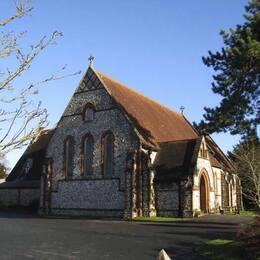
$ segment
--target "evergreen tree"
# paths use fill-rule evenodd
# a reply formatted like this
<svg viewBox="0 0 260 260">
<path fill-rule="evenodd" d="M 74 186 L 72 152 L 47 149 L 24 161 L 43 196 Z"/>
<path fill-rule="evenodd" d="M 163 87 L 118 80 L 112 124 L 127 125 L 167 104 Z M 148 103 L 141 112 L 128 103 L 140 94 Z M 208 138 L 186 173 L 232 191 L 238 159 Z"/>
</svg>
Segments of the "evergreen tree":
<svg viewBox="0 0 260 260">
<path fill-rule="evenodd" d="M 235 134 L 250 135 L 256 132 L 256 128 L 260 121 L 260 31 L 260 0 L 251 0 L 245 8 L 246 12 L 244 16 L 246 22 L 242 25 L 237 25 L 235 29 L 230 29 L 229 33 L 221 30 L 220 34 L 223 38 L 224 46 L 221 50 L 214 53 L 210 51 L 208 57 L 203 57 L 203 61 L 205 65 L 212 68 L 216 72 L 213 76 L 212 91 L 222 97 L 220 104 L 213 108 L 205 108 L 204 118 L 196 127 L 200 130 L 210 133 L 217 132 L 229 132 L 234 135 Z"/>
</svg>

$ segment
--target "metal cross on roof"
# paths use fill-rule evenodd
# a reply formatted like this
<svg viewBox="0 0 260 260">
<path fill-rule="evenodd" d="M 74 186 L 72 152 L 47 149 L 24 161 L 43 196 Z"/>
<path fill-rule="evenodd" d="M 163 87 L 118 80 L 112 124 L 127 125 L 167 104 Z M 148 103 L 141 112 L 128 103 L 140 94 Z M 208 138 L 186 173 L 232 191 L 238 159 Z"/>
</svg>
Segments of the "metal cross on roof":
<svg viewBox="0 0 260 260">
<path fill-rule="evenodd" d="M 92 66 L 93 65 L 94 57 L 95 56 L 90 55 L 88 59 L 89 63 L 89 66 Z"/>
<path fill-rule="evenodd" d="M 185 107 L 183 106 L 180 107 L 181 114 L 185 113 L 184 112 Z"/>
</svg>

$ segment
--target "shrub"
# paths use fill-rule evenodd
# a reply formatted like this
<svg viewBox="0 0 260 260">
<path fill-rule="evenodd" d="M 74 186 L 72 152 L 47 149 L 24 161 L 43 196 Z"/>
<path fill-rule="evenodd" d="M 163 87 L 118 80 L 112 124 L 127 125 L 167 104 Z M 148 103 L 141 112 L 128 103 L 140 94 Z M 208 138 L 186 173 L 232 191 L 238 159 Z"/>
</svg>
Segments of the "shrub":
<svg viewBox="0 0 260 260">
<path fill-rule="evenodd" d="M 259 248 L 260 242 L 260 216 L 256 216 L 252 222 L 241 227 L 238 233 L 238 238 L 245 246 L 245 248 L 247 252 L 252 258 L 253 259 L 260 259 L 260 252 Z"/>
</svg>

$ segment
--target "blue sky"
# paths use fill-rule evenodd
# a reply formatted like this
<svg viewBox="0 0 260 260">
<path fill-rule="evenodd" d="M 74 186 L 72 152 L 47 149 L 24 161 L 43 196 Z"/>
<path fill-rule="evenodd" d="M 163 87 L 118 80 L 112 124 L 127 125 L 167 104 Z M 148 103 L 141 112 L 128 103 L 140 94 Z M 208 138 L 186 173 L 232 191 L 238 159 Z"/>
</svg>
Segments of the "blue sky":
<svg viewBox="0 0 260 260">
<path fill-rule="evenodd" d="M 195 1 L 181 0 L 98 0 L 94 1 L 82 0 L 67 1 L 63 0 L 47 0 L 43 1 L 33 1 L 34 10 L 31 15 L 12 23 L 8 29 L 16 31 L 26 30 L 27 34 L 22 43 L 25 47 L 34 43 L 44 35 L 48 35 L 55 30 L 63 32 L 63 36 L 54 46 L 50 46 L 35 62 L 33 67 L 23 77 L 23 82 L 27 82 L 42 79 L 58 69 L 64 64 L 68 64 L 67 73 L 80 70 L 85 71 L 88 65 L 88 56 L 91 54 L 95 56 L 95 68 L 126 84 L 175 110 L 179 110 L 181 106 L 185 107 L 185 115 L 191 121 L 199 121 L 202 117 L 204 106 L 213 106 L 219 103 L 220 98 L 211 92 L 212 71 L 203 64 L 201 57 L 207 54 L 208 50 L 219 50 L 223 45 L 218 30 L 231 28 L 244 21 L 243 17 L 245 0 L 199 0 Z M 42 88 L 38 97 L 49 112 L 50 127 L 54 125 L 58 120 L 84 73 L 81 75 L 54 82 Z M 240 137 L 224 134 L 218 134 L 213 137 L 225 151 L 230 150 Z M 1 0 L 1 17 L 12 13 L 13 7 L 10 0 Z M 21 154 L 21 150 L 9 154 L 7 158 L 13 166 Z"/>
</svg>

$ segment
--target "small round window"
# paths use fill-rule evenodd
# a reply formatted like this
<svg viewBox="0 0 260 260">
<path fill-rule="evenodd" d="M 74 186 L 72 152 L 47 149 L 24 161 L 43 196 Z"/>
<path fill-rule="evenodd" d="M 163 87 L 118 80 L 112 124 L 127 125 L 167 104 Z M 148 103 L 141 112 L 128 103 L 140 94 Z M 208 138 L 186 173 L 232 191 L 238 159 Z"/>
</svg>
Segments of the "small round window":
<svg viewBox="0 0 260 260">
<path fill-rule="evenodd" d="M 95 109 L 94 111 L 94 106 L 90 104 L 87 104 L 85 107 L 83 115 L 83 120 L 86 121 L 90 121 L 94 120 L 94 115 Z"/>
</svg>

